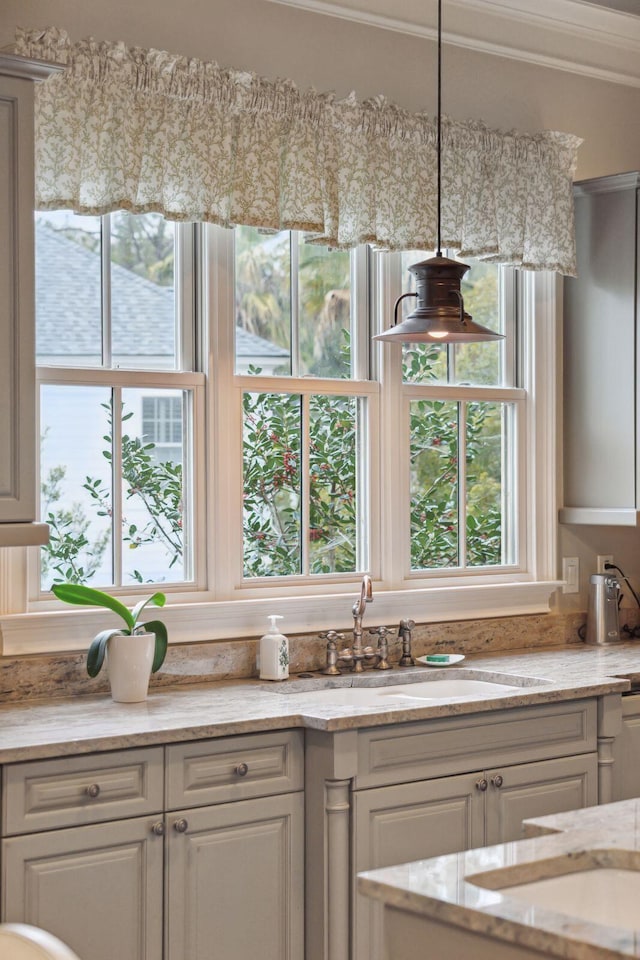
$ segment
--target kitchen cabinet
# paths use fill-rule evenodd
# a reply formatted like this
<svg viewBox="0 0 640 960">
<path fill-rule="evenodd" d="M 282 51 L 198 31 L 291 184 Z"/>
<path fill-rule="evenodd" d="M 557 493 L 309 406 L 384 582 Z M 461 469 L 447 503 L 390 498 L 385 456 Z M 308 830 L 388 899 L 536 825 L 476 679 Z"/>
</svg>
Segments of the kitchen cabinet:
<svg viewBox="0 0 640 960">
<path fill-rule="evenodd" d="M 0 546 L 47 543 L 48 526 L 35 523 L 37 486 L 36 469 L 35 304 L 33 211 L 34 207 L 34 118 L 33 113 L 34 81 L 44 79 L 58 67 L 7 54 L 0 54 L 0 341 L 4 345 L 0 355 L 0 498 Z"/>
<path fill-rule="evenodd" d="M 168 828 L 168 939 L 167 960 L 211 960 L 212 955 L 235 960 L 286 960 L 302 960 L 304 953 L 303 941 L 304 881 L 303 861 L 304 815 L 303 793 L 298 793 L 194 809 L 172 814 Z"/>
<path fill-rule="evenodd" d="M 575 203 L 578 277 L 564 280 L 563 368 L 563 406 L 564 498 L 559 520 L 566 523 L 637 526 L 640 515 L 640 454 L 638 409 L 640 405 L 638 314 L 639 302 L 638 273 L 640 257 L 638 207 L 639 172 L 582 181 L 575 185 Z"/>
<path fill-rule="evenodd" d="M 640 797 L 640 694 L 634 693 L 622 697 L 622 723 L 620 732 L 613 742 L 613 777 L 614 781 L 613 790 L 613 800 L 624 800 Z"/>
<path fill-rule="evenodd" d="M 35 924 L 55 933 L 85 960 L 203 960 L 210 957 L 213 943 L 220 956 L 243 960 L 259 956 L 275 960 L 303 960 L 304 854 L 303 756 L 301 731 L 281 731 L 155 747 L 8 765 L 3 768 L 2 920 Z"/>
<path fill-rule="evenodd" d="M 172 745 L 166 748 L 167 806 L 172 811 L 167 821 L 167 960 L 210 960 L 214 944 L 216 957 L 238 960 L 304 960 L 304 843 L 303 744 L 301 731 L 286 731 Z"/>
<path fill-rule="evenodd" d="M 57 935 L 85 960 L 156 960 L 162 956 L 163 837 L 154 835 L 147 817 L 15 837 L 3 841 L 3 921 L 33 924 Z"/>
<path fill-rule="evenodd" d="M 519 838 L 523 818 L 596 804 L 598 797 L 597 714 L 595 699 L 570 703 L 546 705 L 329 734 L 307 731 L 307 815 L 321 830 L 307 833 L 307 884 L 308 960 L 377 960 L 381 955 L 381 906 L 356 893 L 355 876 L 360 871 Z"/>
<path fill-rule="evenodd" d="M 162 953 L 164 759 L 162 747 L 7 765 L 3 768 L 1 920 L 9 922 L 25 922 L 45 929 L 61 938 L 84 960 L 157 960 Z"/>
</svg>

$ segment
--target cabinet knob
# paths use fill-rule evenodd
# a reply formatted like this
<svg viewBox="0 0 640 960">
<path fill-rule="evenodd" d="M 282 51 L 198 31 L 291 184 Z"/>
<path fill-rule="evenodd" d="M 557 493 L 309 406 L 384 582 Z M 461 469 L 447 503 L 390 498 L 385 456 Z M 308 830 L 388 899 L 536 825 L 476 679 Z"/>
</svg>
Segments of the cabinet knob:
<svg viewBox="0 0 640 960">
<path fill-rule="evenodd" d="M 248 766 L 244 761 L 235 767 L 235 772 L 237 776 L 242 777 L 246 776 L 249 770 Z"/>
<path fill-rule="evenodd" d="M 176 832 L 181 833 L 185 833 L 188 828 L 188 822 L 185 818 L 181 818 L 174 822 L 174 828 Z"/>
<path fill-rule="evenodd" d="M 486 791 L 488 786 L 488 782 L 486 778 L 482 778 L 477 780 L 475 785 L 478 790 L 482 792 Z"/>
<path fill-rule="evenodd" d="M 491 778 L 491 785 L 497 788 L 501 788 L 504 782 L 502 775 L 499 774 Z"/>
<path fill-rule="evenodd" d="M 98 797 L 100 793 L 100 786 L 96 783 L 88 785 L 85 792 L 88 797 L 94 799 Z"/>
<path fill-rule="evenodd" d="M 163 821 L 158 821 L 152 825 L 151 830 L 152 833 L 157 836 L 163 836 L 165 832 L 165 825 Z"/>
</svg>

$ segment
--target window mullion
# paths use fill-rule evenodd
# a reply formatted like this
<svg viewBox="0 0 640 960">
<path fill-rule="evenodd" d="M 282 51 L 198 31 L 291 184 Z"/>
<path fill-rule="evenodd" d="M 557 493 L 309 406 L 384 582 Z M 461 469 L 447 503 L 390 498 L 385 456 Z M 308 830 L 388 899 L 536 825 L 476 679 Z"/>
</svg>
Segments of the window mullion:
<svg viewBox="0 0 640 960">
<path fill-rule="evenodd" d="M 373 501 L 378 502 L 374 495 L 374 478 L 372 470 L 372 432 L 370 428 L 372 416 L 371 403 L 366 399 L 357 400 L 356 428 L 358 441 L 356 469 L 356 569 L 361 570 L 369 570 L 371 566 L 374 533 L 371 522 Z"/>
<path fill-rule="evenodd" d="M 517 335 L 518 301 L 517 296 L 517 273 L 515 268 L 500 267 L 498 275 L 499 305 L 501 316 L 500 327 L 506 338 L 500 345 L 501 354 L 502 384 L 508 386 L 522 386 L 522 376 L 518 376 Z"/>
<path fill-rule="evenodd" d="M 466 539 L 467 499 L 466 443 L 467 409 L 467 402 L 461 401 L 458 406 L 458 434 L 457 455 L 458 461 L 457 465 L 458 485 L 458 558 L 459 566 L 464 569 L 467 565 L 467 543 Z"/>
<path fill-rule="evenodd" d="M 112 331 L 111 308 L 111 221 L 110 214 L 105 214 L 101 220 L 101 283 L 102 289 L 101 298 L 102 320 L 102 366 L 107 369 L 112 367 Z"/>
<path fill-rule="evenodd" d="M 112 546 L 113 580 L 115 586 L 122 585 L 122 532 L 123 528 L 122 477 L 122 388 L 114 387 L 112 393 L 112 519 Z"/>
<path fill-rule="evenodd" d="M 301 548 L 301 573 L 307 576 L 310 572 L 310 539 L 309 535 L 310 521 L 310 475 L 309 454 L 311 438 L 310 419 L 310 399 L 308 395 L 301 395 L 301 416 L 300 459 L 301 495 L 301 522 L 300 526 Z"/>
<path fill-rule="evenodd" d="M 293 378 L 300 377 L 300 348 L 299 325 L 299 234 L 295 231 L 291 231 L 290 236 L 290 316 L 291 356 L 291 374 Z"/>
<path fill-rule="evenodd" d="M 515 440 L 515 432 L 516 410 L 512 407 L 503 404 L 501 412 L 501 431 L 504 454 L 501 473 L 501 513 L 503 518 L 503 529 L 501 561 L 503 565 L 516 562 L 517 554 L 517 548 L 516 537 L 519 525 L 517 521 L 517 498 L 516 494 L 517 486 L 517 444 Z"/>
<path fill-rule="evenodd" d="M 456 384 L 456 365 L 457 353 L 455 345 L 451 343 L 446 346 L 447 354 L 447 384 Z"/>
<path fill-rule="evenodd" d="M 350 268 L 350 276 L 352 295 L 351 321 L 352 367 L 352 376 L 354 380 L 365 380 L 370 378 L 371 326 L 369 320 L 370 312 L 368 275 L 369 271 L 368 264 L 371 253 L 366 245 L 360 245 L 351 253 Z"/>
<path fill-rule="evenodd" d="M 182 456 L 183 471 L 182 525 L 183 537 L 184 579 L 188 581 L 194 579 L 197 571 L 196 555 L 195 528 L 194 496 L 197 489 L 198 474 L 195 464 L 195 423 L 196 415 L 195 408 L 196 404 L 193 392 L 183 393 L 182 418 L 183 458 Z"/>
<path fill-rule="evenodd" d="M 236 582 L 242 579 L 243 457 L 242 453 L 243 391 L 234 385 L 235 335 L 234 232 L 212 225 L 205 225 L 201 234 L 201 281 L 199 291 L 202 318 L 206 323 L 201 346 L 202 360 L 208 376 L 208 385 L 204 415 L 207 433 L 210 439 L 206 467 L 206 481 L 202 490 L 207 507 L 206 544 L 200 543 L 200 549 L 206 549 L 208 587 L 215 598 L 229 596 Z"/>
<path fill-rule="evenodd" d="M 195 320 L 196 262 L 195 258 L 196 244 L 195 234 L 196 224 L 176 224 L 175 235 L 175 300 L 176 370 L 195 370 L 195 350 L 196 329 Z"/>
<path fill-rule="evenodd" d="M 379 473 L 379 504 L 381 532 L 378 555 L 373 555 L 372 568 L 377 571 L 387 589 L 400 588 L 410 570 L 410 452 L 409 403 L 402 381 L 402 347 L 397 344 L 376 343 L 377 356 L 381 390 L 377 421 L 379 441 L 377 462 L 373 466 Z M 388 318 L 393 316 L 394 302 L 401 292 L 401 254 L 391 253 L 384 256 L 376 254 L 375 288 L 378 313 L 376 329 L 381 330 L 388 326 Z"/>
</svg>

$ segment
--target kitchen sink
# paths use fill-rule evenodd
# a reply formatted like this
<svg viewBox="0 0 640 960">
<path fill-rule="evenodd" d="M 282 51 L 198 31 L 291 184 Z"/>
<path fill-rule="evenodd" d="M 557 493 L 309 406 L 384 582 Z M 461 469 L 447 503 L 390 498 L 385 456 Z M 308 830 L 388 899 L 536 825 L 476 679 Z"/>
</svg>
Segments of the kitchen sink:
<svg viewBox="0 0 640 960">
<path fill-rule="evenodd" d="M 412 699 L 439 699 L 466 696 L 489 696 L 502 692 L 513 692 L 521 689 L 521 685 L 490 680 L 484 680 L 461 678 L 459 679 L 444 679 L 440 681 L 427 681 L 419 682 L 408 685 L 394 685 L 377 691 L 380 697 L 386 697 L 391 696 Z"/>
<path fill-rule="evenodd" d="M 545 909 L 593 923 L 635 929 L 639 929 L 638 901 L 640 894 L 640 859 L 636 851 L 613 850 L 592 850 L 531 864 L 530 868 L 537 876 L 529 882 L 512 883 L 518 877 L 517 868 L 506 868 L 488 873 L 465 877 L 468 883 L 499 891 L 502 895 L 524 902 L 527 906 Z"/>
<path fill-rule="evenodd" d="M 548 684 L 550 680 L 464 668 L 449 669 L 446 674 L 418 668 L 410 673 L 376 673 L 335 678 L 325 677 L 292 680 L 286 684 L 270 687 L 275 692 L 292 697 L 312 698 L 333 705 L 378 705 L 415 701 L 433 701 L 453 699 L 476 699 L 516 693 L 523 689 Z"/>
</svg>

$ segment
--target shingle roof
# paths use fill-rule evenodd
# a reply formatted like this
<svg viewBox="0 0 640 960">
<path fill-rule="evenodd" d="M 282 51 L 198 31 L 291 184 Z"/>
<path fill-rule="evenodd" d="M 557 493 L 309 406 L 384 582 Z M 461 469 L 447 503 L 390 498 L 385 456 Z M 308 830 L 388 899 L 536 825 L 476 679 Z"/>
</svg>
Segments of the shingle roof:
<svg viewBox="0 0 640 960">
<path fill-rule="evenodd" d="M 37 313 L 36 335 L 38 356 L 95 356 L 100 343 L 101 293 L 99 255 L 39 221 L 36 227 L 36 291 Z M 171 357 L 175 348 L 174 294 L 171 288 L 161 286 L 117 264 L 111 264 L 112 290 L 111 306 L 113 354 L 118 356 Z M 244 330 L 236 329 L 236 352 L 239 357 L 287 357 L 287 350 Z"/>
</svg>

